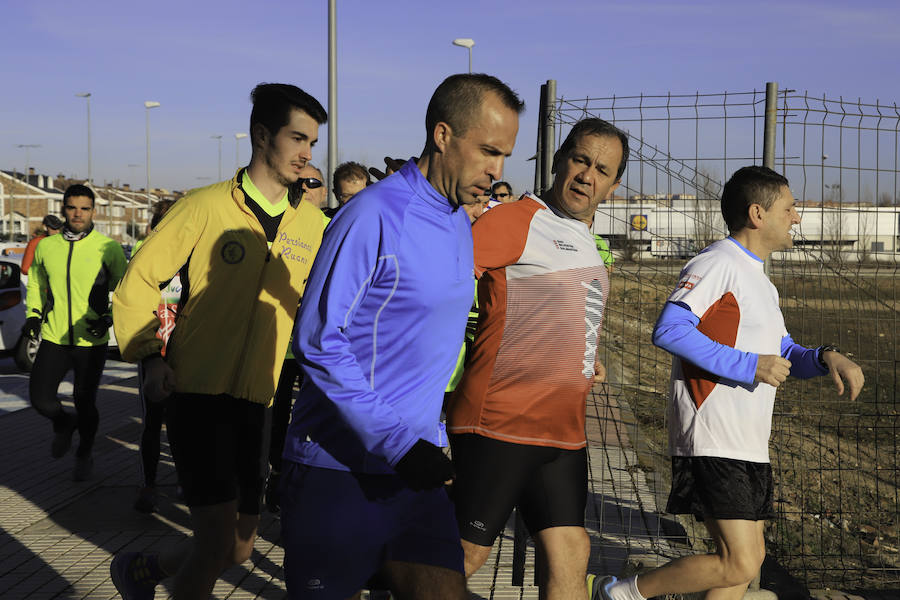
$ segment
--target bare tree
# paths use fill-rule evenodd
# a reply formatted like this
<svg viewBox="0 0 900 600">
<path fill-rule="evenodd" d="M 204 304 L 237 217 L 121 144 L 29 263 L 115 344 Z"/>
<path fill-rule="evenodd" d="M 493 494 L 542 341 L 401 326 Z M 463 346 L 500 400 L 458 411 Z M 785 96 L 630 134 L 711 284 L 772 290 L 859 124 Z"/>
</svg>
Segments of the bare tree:
<svg viewBox="0 0 900 600">
<path fill-rule="evenodd" d="M 697 170 L 694 180 L 694 187 L 696 191 L 694 202 L 694 234 L 698 249 L 703 248 L 720 238 L 724 228 L 724 223 L 717 203 L 723 186 L 715 174 L 701 168 Z"/>
<path fill-rule="evenodd" d="M 842 210 L 840 206 L 837 208 L 824 208 L 822 216 L 824 227 L 824 235 L 821 242 L 822 248 L 823 258 L 827 258 L 830 262 L 839 264 L 843 261 L 841 240 L 842 242 L 843 220 Z"/>
</svg>

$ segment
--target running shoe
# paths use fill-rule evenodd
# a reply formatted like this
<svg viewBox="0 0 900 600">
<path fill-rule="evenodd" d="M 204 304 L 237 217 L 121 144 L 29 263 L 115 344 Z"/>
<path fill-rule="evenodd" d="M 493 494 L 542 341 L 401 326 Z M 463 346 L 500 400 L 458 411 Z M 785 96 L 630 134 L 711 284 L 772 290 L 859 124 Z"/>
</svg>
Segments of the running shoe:
<svg viewBox="0 0 900 600">
<path fill-rule="evenodd" d="M 73 476 L 73 480 L 77 482 L 83 482 L 91 478 L 93 467 L 93 459 L 91 455 L 83 457 L 76 456 L 75 461 L 75 466 Z"/>
<path fill-rule="evenodd" d="M 600 578 L 590 573 L 587 577 L 588 595 L 591 600 L 612 600 L 606 588 L 617 581 L 616 577 L 612 576 L 607 576 Z"/>
<path fill-rule="evenodd" d="M 110 572 L 112 580 L 123 600 L 153 600 L 155 596 L 155 589 L 158 582 L 151 577 L 149 568 L 147 564 L 147 557 L 138 552 L 124 552 L 116 555 L 110 563 Z"/>
<path fill-rule="evenodd" d="M 54 436 L 51 447 L 51 456 L 54 458 L 61 458 L 66 454 L 71 446 L 72 438 L 77 426 L 74 420 L 70 419 L 63 429 L 55 433 Z"/>
</svg>

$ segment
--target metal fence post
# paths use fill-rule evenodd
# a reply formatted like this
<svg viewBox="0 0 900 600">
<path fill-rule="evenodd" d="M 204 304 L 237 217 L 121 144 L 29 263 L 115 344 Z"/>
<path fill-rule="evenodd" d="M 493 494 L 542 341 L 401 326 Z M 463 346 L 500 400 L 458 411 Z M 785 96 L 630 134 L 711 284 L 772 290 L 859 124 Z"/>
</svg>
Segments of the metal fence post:
<svg viewBox="0 0 900 600">
<path fill-rule="evenodd" d="M 542 150 L 541 154 L 542 172 L 542 177 L 541 196 L 550 188 L 552 162 L 554 153 L 555 131 L 554 115 L 556 96 L 556 80 L 548 80 L 546 84 L 546 101 L 544 107 L 542 130 Z"/>
<path fill-rule="evenodd" d="M 774 170 L 775 166 L 776 132 L 777 122 L 777 104 L 778 86 L 777 82 L 767 82 L 766 87 L 766 91 L 763 151 L 763 166 Z"/>
<path fill-rule="evenodd" d="M 777 82 L 767 82 L 766 87 L 766 98 L 765 105 L 763 151 L 763 166 L 768 168 L 774 170 L 775 166 L 776 133 L 777 123 L 777 106 L 778 86 Z M 771 258 L 767 257 L 764 262 L 764 271 L 767 276 L 771 276 Z"/>
<path fill-rule="evenodd" d="M 543 145 L 543 129 L 546 100 L 546 84 L 540 84 L 538 122 L 536 146 L 535 163 L 533 193 L 538 196 L 541 196 L 543 185 L 542 174 L 543 164 L 542 155 Z"/>
</svg>

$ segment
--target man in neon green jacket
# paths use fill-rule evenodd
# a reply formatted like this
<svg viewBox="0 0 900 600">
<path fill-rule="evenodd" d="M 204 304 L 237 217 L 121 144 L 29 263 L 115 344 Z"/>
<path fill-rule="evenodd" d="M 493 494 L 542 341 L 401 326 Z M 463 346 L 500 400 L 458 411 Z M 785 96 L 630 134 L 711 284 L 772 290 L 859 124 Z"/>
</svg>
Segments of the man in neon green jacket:
<svg viewBox="0 0 900 600">
<path fill-rule="evenodd" d="M 99 421 L 96 396 L 105 361 L 111 318 L 109 295 L 122 277 L 126 267 L 124 252 L 118 243 L 93 229 L 94 193 L 90 188 L 76 183 L 64 192 L 63 208 L 65 223 L 61 234 L 44 238 L 37 246 L 27 285 L 25 333 L 35 338 L 40 331 L 42 339 L 31 374 L 29 389 L 31 403 L 40 414 L 52 420 L 54 432 L 51 454 L 55 459 L 64 456 L 69 449 L 74 431 L 78 429 L 80 441 L 76 453 L 74 479 L 81 482 L 90 476 L 93 462 L 91 452 Z M 58 386 L 69 369 L 74 370 L 74 393 L 75 415 L 65 412 L 57 395 Z"/>
</svg>

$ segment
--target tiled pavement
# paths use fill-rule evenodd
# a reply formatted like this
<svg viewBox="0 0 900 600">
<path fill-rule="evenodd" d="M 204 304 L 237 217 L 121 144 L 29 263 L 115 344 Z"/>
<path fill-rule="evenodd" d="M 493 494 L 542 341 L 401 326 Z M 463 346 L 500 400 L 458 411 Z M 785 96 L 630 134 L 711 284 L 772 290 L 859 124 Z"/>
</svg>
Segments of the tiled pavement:
<svg viewBox="0 0 900 600">
<path fill-rule="evenodd" d="M 118 597 L 107 570 L 113 553 L 126 549 L 150 549 L 170 544 L 184 537 L 189 519 L 186 508 L 175 500 L 174 472 L 165 442 L 160 469 L 161 513 L 145 516 L 131 509 L 138 479 L 137 441 L 140 429 L 136 379 L 120 372 L 103 382 L 98 403 L 101 419 L 95 450 L 94 476 L 90 482 L 72 482 L 73 455 L 55 461 L 49 456 L 50 424 L 29 408 L 0 415 L 0 598 L 4 600 L 28 599 L 105 599 Z M 648 565 L 685 551 L 683 547 L 668 544 L 661 535 L 668 523 L 660 520 L 651 480 L 638 464 L 633 442 L 633 424 L 626 405 L 618 401 L 616 394 L 598 388 L 588 401 L 589 471 L 588 525 L 592 548 L 590 570 L 599 573 L 622 573 L 627 559 Z M 214 590 L 214 598 L 285 598 L 278 520 L 265 512 L 252 560 L 225 573 Z M 533 548 L 528 546 L 524 587 L 511 586 L 513 532 L 510 527 L 498 541 L 485 567 L 469 581 L 473 598 L 537 598 L 537 588 L 532 586 Z M 156 598 L 167 597 L 161 587 Z"/>
</svg>

